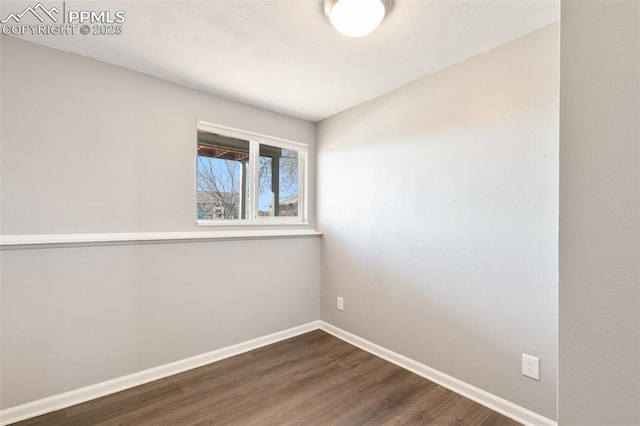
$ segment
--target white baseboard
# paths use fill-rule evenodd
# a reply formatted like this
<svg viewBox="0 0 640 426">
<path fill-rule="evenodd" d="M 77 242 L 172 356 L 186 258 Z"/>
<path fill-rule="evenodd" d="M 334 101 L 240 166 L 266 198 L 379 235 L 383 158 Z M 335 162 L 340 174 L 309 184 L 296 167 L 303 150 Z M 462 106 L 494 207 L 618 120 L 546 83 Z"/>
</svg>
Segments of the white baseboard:
<svg viewBox="0 0 640 426">
<path fill-rule="evenodd" d="M 319 328 L 342 340 L 440 385 L 525 425 L 536 426 L 557 426 L 556 422 L 485 391 L 369 341 L 323 321 L 314 321 L 309 323 L 206 353 L 96 384 L 6 409 L 0 411 L 0 426 L 27 419 L 121 391 L 215 362 L 302 334 L 315 330 Z"/>
<path fill-rule="evenodd" d="M 329 333 L 340 339 L 416 374 L 442 386 L 525 425 L 532 426 L 557 426 L 557 422 L 476 387 L 457 379 L 414 360 L 399 354 L 325 322 L 320 320 L 320 329 Z"/>
<path fill-rule="evenodd" d="M 237 344 L 174 362 L 128 375 L 38 400 L 6 409 L 0 411 L 0 425 L 5 425 L 37 416 L 111 394 L 160 379 L 218 361 L 236 355 L 312 331 L 319 328 L 319 321 L 314 321 L 309 323 Z"/>
</svg>

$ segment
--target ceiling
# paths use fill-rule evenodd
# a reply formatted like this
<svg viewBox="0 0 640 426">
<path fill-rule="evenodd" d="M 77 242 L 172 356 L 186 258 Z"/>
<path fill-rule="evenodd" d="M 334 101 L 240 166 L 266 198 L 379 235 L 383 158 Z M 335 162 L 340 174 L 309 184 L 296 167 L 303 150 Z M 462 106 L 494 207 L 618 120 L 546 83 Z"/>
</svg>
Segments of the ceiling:
<svg viewBox="0 0 640 426">
<path fill-rule="evenodd" d="M 66 0 L 66 10 L 124 10 L 126 14 L 123 35 L 26 36 L 21 38 L 134 70 L 213 94 L 312 121 L 317 121 L 388 92 L 416 79 L 493 48 L 559 20 L 559 0 L 552 0 L 438 0 L 397 0 L 392 12 L 375 32 L 361 38 L 349 38 L 341 35 L 324 20 L 319 0 L 105 1 L 80 1 Z M 2 18 L 11 12 L 18 12 L 35 1 L 2 1 L 0 8 Z M 58 5 L 63 1 L 41 0 L 45 6 Z"/>
</svg>

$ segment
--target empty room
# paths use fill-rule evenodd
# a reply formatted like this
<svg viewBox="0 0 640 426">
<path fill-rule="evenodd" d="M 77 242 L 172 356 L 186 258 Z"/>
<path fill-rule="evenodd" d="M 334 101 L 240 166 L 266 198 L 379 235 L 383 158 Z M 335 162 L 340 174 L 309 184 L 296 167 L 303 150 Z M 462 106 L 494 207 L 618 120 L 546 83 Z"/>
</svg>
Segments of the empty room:
<svg viewBox="0 0 640 426">
<path fill-rule="evenodd" d="M 640 1 L 634 0 L 40 0 L 1 1 L 0 11 L 0 425 L 559 425 L 640 426 Z"/>
</svg>

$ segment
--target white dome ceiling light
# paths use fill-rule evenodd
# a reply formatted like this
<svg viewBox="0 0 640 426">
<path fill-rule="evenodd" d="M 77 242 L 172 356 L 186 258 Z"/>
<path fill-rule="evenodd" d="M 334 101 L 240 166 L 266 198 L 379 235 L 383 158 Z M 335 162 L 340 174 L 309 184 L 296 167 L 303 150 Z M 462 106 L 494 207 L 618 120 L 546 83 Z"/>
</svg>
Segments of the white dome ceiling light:
<svg viewBox="0 0 640 426">
<path fill-rule="evenodd" d="M 360 37 L 370 33 L 381 23 L 384 18 L 390 11 L 393 6 L 394 0 L 323 0 L 323 7 L 325 16 L 336 30 L 345 36 L 354 37 Z"/>
</svg>

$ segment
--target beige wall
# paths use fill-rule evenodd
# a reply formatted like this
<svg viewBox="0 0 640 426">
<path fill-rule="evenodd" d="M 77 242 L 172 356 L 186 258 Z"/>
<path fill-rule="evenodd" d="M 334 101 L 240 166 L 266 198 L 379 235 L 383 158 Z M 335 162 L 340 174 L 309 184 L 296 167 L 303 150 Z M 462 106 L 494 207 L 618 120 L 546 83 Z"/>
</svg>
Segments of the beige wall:
<svg viewBox="0 0 640 426">
<path fill-rule="evenodd" d="M 321 319 L 549 418 L 556 418 L 558 165 L 559 56 L 559 24 L 555 24 L 496 49 L 423 78 L 396 91 L 322 121 L 318 130 L 318 224 L 323 234 Z M 540 382 L 521 376 L 521 355 L 524 351 L 541 359 Z M 336 296 L 344 297 L 345 311 L 336 310 Z"/>
<path fill-rule="evenodd" d="M 562 1 L 560 136 L 560 194 L 559 407 L 560 425 L 640 425 L 640 94 L 640 1 Z"/>
<path fill-rule="evenodd" d="M 1 408 L 5 408 L 175 361 L 319 319 L 319 238 L 229 241 L 1 250 Z M 314 150 L 315 124 L 225 100 L 109 65 L 5 36 L 1 36 L 1 164 L 2 234 L 92 233 L 114 232 L 209 231 L 195 228 L 195 126 L 198 119 L 309 143 Z"/>
</svg>

